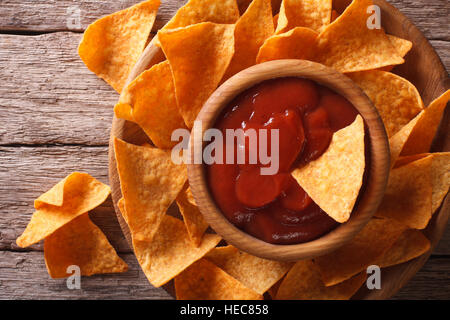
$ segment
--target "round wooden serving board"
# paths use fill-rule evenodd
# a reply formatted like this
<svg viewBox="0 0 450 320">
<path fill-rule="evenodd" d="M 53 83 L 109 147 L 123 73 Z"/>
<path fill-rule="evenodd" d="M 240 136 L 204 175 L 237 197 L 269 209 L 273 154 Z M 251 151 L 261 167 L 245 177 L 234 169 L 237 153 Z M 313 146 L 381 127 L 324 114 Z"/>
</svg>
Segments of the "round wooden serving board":
<svg viewBox="0 0 450 320">
<path fill-rule="evenodd" d="M 450 87 L 450 81 L 447 73 L 437 54 L 422 33 L 399 11 L 384 0 L 374 0 L 374 4 L 380 5 L 382 26 L 387 33 L 413 42 L 413 48 L 405 58 L 406 62 L 394 68 L 393 72 L 411 81 L 417 88 L 426 106 L 434 99 Z M 382 269 L 382 288 L 378 290 L 368 290 L 364 285 L 352 299 L 388 299 L 397 293 L 418 271 L 425 263 L 444 233 L 450 213 L 450 198 L 447 194 L 440 209 L 434 215 L 424 233 L 431 242 L 431 248 L 429 252 L 411 261 L 391 267 Z M 123 219 L 117 206 L 118 200 L 122 197 L 113 148 L 112 138 L 117 137 L 133 144 L 141 144 L 149 141 L 146 135 L 136 124 L 114 117 L 112 125 L 109 149 L 109 178 L 112 191 L 112 197 L 117 217 L 126 238 L 131 247 L 130 233 L 127 225 Z M 160 61 L 161 49 L 153 45 L 153 40 L 147 47 L 128 78 L 128 84 L 141 73 Z M 448 107 L 442 121 L 440 129 L 433 144 L 432 151 L 450 151 L 450 113 Z M 333 4 L 337 9 L 346 7 L 350 0 L 335 0 Z M 169 214 L 178 216 L 179 212 L 175 205 L 169 209 Z M 165 288 L 174 297 L 172 280 Z"/>
</svg>

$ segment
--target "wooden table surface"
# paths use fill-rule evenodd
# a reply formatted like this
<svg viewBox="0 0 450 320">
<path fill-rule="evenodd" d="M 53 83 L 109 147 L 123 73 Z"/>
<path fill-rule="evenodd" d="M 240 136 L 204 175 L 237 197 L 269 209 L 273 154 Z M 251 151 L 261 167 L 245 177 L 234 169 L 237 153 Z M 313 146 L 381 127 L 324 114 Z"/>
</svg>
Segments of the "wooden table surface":
<svg viewBox="0 0 450 320">
<path fill-rule="evenodd" d="M 82 171 L 89 173 L 103 182 L 108 183 L 107 157 L 109 133 L 113 113 L 112 109 L 119 96 L 109 86 L 89 71 L 78 57 L 77 47 L 84 29 L 97 18 L 132 5 L 139 0 L 0 0 L 0 243 L 0 299 L 168 299 L 172 298 L 162 289 L 153 288 L 147 281 L 123 236 L 115 216 L 110 199 L 91 213 L 92 220 L 102 229 L 121 256 L 129 265 L 129 272 L 122 274 L 82 277 L 81 290 L 68 290 L 64 279 L 54 280 L 49 277 L 44 262 L 42 242 L 26 249 L 19 249 L 14 241 L 23 231 L 33 212 L 33 200 L 71 172 Z M 448 72 L 450 67 L 449 0 L 392 0 L 391 2 L 413 21 L 429 40 L 440 56 Z M 450 227 L 424 268 L 393 298 L 398 299 L 450 299 Z M 160 28 L 185 1 L 181 0 L 163 0 L 154 30 Z M 80 24 L 71 18 L 78 9 L 80 13 Z"/>
</svg>

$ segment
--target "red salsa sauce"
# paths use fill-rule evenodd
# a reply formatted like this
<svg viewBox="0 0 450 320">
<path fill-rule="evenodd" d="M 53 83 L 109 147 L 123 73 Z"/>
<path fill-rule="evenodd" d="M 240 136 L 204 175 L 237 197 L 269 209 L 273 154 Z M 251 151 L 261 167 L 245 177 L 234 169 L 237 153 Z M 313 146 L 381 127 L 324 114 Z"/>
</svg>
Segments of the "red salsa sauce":
<svg viewBox="0 0 450 320">
<path fill-rule="evenodd" d="M 276 175 L 261 175 L 260 169 L 263 165 L 259 161 L 255 164 L 248 164 L 248 143 L 246 139 L 246 164 L 226 164 L 226 147 L 223 148 L 224 158 L 223 164 L 215 163 L 207 166 L 207 178 L 212 195 L 216 203 L 228 220 L 242 230 L 253 236 L 269 243 L 278 244 L 295 244 L 313 240 L 335 228 L 339 224 L 321 210 L 289 173 L 294 169 L 320 157 L 327 149 L 335 132 L 353 123 L 358 113 L 348 100 L 327 88 L 309 80 L 290 77 L 265 81 L 243 92 L 228 105 L 217 119 L 214 127 L 220 130 L 225 138 L 227 129 L 243 129 L 244 133 L 249 129 L 267 129 L 268 152 L 270 156 L 270 129 L 279 129 L 279 169 Z M 234 156 L 238 153 L 235 145 Z"/>
</svg>

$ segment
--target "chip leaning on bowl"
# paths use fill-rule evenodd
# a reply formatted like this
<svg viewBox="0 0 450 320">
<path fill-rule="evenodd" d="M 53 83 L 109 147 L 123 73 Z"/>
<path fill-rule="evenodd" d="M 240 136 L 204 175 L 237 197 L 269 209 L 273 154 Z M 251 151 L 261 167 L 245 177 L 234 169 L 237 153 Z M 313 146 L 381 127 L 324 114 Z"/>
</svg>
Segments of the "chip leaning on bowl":
<svg viewBox="0 0 450 320">
<path fill-rule="evenodd" d="M 134 249 L 140 264 L 150 282 L 157 287 L 175 278 L 176 297 L 182 299 L 261 299 L 267 291 L 275 299 L 349 299 L 365 283 L 365 269 L 373 263 L 385 267 L 408 261 L 429 251 L 430 243 L 420 230 L 425 228 L 447 193 L 450 183 L 449 153 L 430 153 L 430 148 L 450 95 L 449 90 L 425 108 L 421 98 L 413 84 L 390 71 L 394 65 L 403 64 L 413 43 L 384 33 L 384 29 L 367 29 L 367 8 L 373 4 L 371 0 L 354 0 L 339 14 L 333 7 L 333 1 L 287 0 L 279 1 L 189 0 L 151 42 L 162 49 L 151 67 L 126 86 L 126 80 L 132 67 L 144 49 L 160 2 L 149 0 L 94 22 L 86 31 L 80 44 L 79 53 L 85 64 L 122 94 L 114 110 L 116 117 L 137 123 L 154 144 L 150 146 L 137 146 L 115 138 L 114 147 L 123 198 L 118 204 L 131 232 Z M 170 134 L 174 128 L 191 128 L 198 112 L 211 93 L 230 76 L 254 64 L 277 59 L 305 59 L 321 63 L 347 75 L 360 86 L 378 109 L 390 139 L 392 170 L 385 198 L 376 215 L 354 239 L 334 252 L 315 259 L 288 264 L 254 257 L 229 246 L 216 247 L 220 240 L 217 235 L 205 233 L 206 227 L 193 199 L 184 194 L 188 188 L 184 165 L 174 165 L 170 160 Z M 182 219 L 167 215 L 167 210 L 175 200 L 180 208 Z M 248 278 L 249 273 L 262 281 L 255 282 Z M 168 237 L 175 229 L 177 237 Z"/>
</svg>

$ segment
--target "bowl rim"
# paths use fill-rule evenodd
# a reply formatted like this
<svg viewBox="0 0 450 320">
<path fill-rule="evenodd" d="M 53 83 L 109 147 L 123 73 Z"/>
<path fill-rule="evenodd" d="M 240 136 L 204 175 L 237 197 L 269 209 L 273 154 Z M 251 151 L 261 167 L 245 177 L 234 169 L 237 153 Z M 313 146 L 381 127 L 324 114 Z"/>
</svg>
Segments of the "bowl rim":
<svg viewBox="0 0 450 320">
<path fill-rule="evenodd" d="M 196 119 L 202 122 L 202 127 L 193 127 L 189 144 L 190 160 L 187 166 L 189 183 L 196 202 L 204 218 L 214 231 L 229 243 L 241 250 L 262 258 L 284 261 L 291 261 L 313 258 L 333 251 L 352 239 L 368 222 L 372 218 L 382 199 L 387 185 L 390 167 L 390 156 L 388 140 L 385 128 L 377 110 L 371 101 L 365 94 L 351 79 L 329 67 L 311 61 L 294 59 L 284 59 L 271 61 L 255 65 L 240 72 L 223 83 L 210 97 L 203 106 Z M 203 152 L 205 142 L 195 137 L 202 137 L 205 130 L 214 126 L 217 118 L 232 99 L 244 91 L 265 80 L 284 77 L 298 77 L 312 80 L 331 89 L 348 99 L 360 113 L 364 121 L 368 136 L 370 161 L 366 162 L 365 175 L 367 172 L 367 178 L 361 188 L 359 196 L 349 220 L 327 233 L 314 240 L 305 243 L 284 245 L 280 244 L 271 244 L 252 236 L 233 225 L 222 213 L 216 204 L 210 192 L 206 177 L 205 164 L 195 164 L 193 160 L 197 152 Z"/>
</svg>

